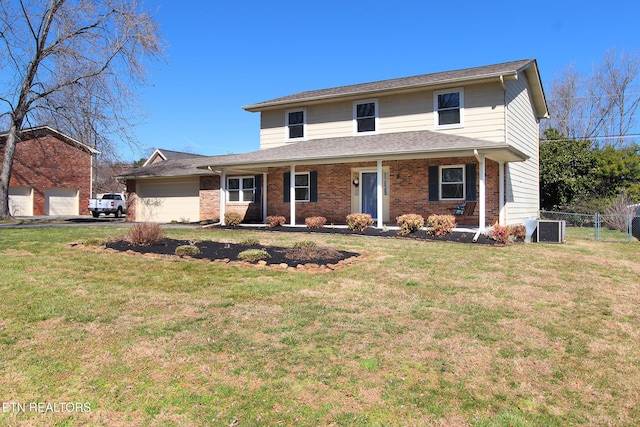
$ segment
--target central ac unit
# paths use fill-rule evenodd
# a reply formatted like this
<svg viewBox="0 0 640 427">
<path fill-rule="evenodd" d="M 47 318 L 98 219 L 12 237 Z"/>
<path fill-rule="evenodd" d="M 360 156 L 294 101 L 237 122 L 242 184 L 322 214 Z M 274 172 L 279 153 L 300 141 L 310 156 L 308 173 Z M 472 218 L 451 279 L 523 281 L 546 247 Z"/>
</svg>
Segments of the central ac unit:
<svg viewBox="0 0 640 427">
<path fill-rule="evenodd" d="M 530 239 L 534 242 L 561 243 L 565 242 L 566 221 L 562 220 L 536 220 L 536 227 Z"/>
</svg>

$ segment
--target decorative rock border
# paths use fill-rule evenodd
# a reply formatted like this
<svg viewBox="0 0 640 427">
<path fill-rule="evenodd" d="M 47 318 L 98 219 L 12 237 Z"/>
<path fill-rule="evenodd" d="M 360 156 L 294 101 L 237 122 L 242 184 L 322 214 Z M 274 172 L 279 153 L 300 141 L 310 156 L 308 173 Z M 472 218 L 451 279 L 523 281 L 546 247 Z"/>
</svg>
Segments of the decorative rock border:
<svg viewBox="0 0 640 427">
<path fill-rule="evenodd" d="M 321 264 L 311 263 L 299 264 L 294 267 L 286 263 L 270 264 L 264 260 L 260 260 L 255 263 L 238 260 L 231 260 L 228 258 L 211 260 L 207 259 L 196 258 L 186 255 L 182 256 L 178 255 L 151 253 L 140 253 L 132 250 L 120 251 L 102 246 L 88 246 L 82 243 L 72 242 L 67 245 L 68 247 L 96 252 L 109 252 L 150 258 L 170 260 L 182 260 L 246 267 L 262 269 L 268 269 L 280 271 L 317 273 L 326 273 L 342 269 L 353 263 L 364 259 L 366 255 L 362 254 L 341 260 L 335 263 Z"/>
</svg>

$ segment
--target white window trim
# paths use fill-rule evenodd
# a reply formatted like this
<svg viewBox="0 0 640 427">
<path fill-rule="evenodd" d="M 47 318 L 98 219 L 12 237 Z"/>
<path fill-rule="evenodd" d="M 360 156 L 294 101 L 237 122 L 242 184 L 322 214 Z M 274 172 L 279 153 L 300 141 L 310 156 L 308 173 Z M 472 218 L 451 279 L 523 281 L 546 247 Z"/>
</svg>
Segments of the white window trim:
<svg viewBox="0 0 640 427">
<path fill-rule="evenodd" d="M 460 128 L 464 127 L 464 88 L 460 87 L 458 88 L 453 88 L 435 91 L 433 92 L 434 114 L 434 129 L 453 129 Z M 459 108 L 460 112 L 460 123 L 451 124 L 445 125 L 440 125 L 439 122 L 438 99 L 438 95 L 450 93 L 454 93 L 455 92 L 459 93 L 460 104 Z"/>
<path fill-rule="evenodd" d="M 285 111 L 285 141 L 302 141 L 307 139 L 307 112 L 306 108 L 296 108 L 294 109 L 289 109 Z M 289 113 L 300 112 L 301 110 L 303 113 L 303 124 L 302 122 L 303 130 L 303 136 L 298 138 L 289 138 Z"/>
<path fill-rule="evenodd" d="M 353 104 L 353 131 L 354 135 L 368 135 L 375 134 L 379 132 L 379 106 L 378 99 L 369 99 L 354 101 Z M 366 104 L 369 103 L 374 103 L 375 114 L 374 117 L 374 121 L 375 131 L 358 132 L 357 111 L 357 106 L 361 104 Z"/>
<path fill-rule="evenodd" d="M 465 165 L 444 165 L 439 167 L 439 174 L 438 178 L 439 184 L 439 200 L 448 201 L 466 200 L 466 169 Z M 442 178 L 442 169 L 453 169 L 456 168 L 462 168 L 462 198 L 442 198 L 442 186 L 443 185 Z M 448 184 L 454 184 L 456 183 L 449 182 Z"/>
<path fill-rule="evenodd" d="M 303 202 L 301 203 L 310 202 L 311 190 L 311 185 L 310 172 L 296 172 L 294 175 L 293 179 L 294 187 L 294 195 L 296 194 L 295 190 L 299 188 L 305 188 L 308 190 L 307 193 L 307 199 L 303 200 L 300 200 L 296 199 L 295 201 L 296 203 Z M 299 186 L 295 185 L 295 178 L 296 176 L 300 176 L 302 175 L 306 175 L 307 177 L 307 186 Z"/>
<path fill-rule="evenodd" d="M 256 183 L 255 176 L 249 175 L 251 176 L 232 176 L 226 178 L 226 202 L 230 204 L 242 204 L 251 203 L 254 201 L 256 188 Z M 251 188 L 253 191 L 253 195 L 250 201 L 245 201 L 243 200 L 233 201 L 230 200 L 230 193 L 233 192 L 238 191 L 241 196 L 244 194 L 243 191 L 249 190 L 242 187 L 243 179 L 249 178 L 253 179 L 253 184 L 255 185 Z M 239 182 L 239 189 L 229 189 L 229 180 L 238 178 Z"/>
</svg>

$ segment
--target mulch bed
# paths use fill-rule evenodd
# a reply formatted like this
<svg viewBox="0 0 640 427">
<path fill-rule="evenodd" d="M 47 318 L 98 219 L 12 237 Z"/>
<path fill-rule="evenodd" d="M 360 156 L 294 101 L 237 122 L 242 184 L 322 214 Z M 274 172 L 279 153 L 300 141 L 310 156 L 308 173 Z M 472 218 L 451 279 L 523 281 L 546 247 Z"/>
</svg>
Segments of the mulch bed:
<svg viewBox="0 0 640 427">
<path fill-rule="evenodd" d="M 223 229 L 274 232 L 303 233 L 312 233 L 350 235 L 357 235 L 377 237 L 395 238 L 446 242 L 467 243 L 490 245 L 496 245 L 498 242 L 489 238 L 485 235 L 481 233 L 476 242 L 472 242 L 476 232 L 456 231 L 440 236 L 432 235 L 423 230 L 404 236 L 400 236 L 397 229 L 387 229 L 387 230 L 369 227 L 362 232 L 349 230 L 345 227 L 336 228 L 328 227 L 313 229 L 302 227 L 288 227 L 284 226 L 272 228 L 264 227 L 242 227 L 216 226 L 215 228 Z"/>
<path fill-rule="evenodd" d="M 190 258 L 214 261 L 218 260 L 241 261 L 238 257 L 240 252 L 250 249 L 265 249 L 270 256 L 262 261 L 274 265 L 286 264 L 291 267 L 296 267 L 300 264 L 304 265 L 313 264 L 320 266 L 334 265 L 340 262 L 361 255 L 355 252 L 339 251 L 331 251 L 336 256 L 307 259 L 290 259 L 292 248 L 252 245 L 254 246 L 208 241 L 191 242 L 187 240 L 178 240 L 165 238 L 160 243 L 146 246 L 135 246 L 124 240 L 115 241 L 107 243 L 106 248 L 122 252 L 131 251 L 143 254 L 174 255 L 178 246 L 193 244 L 199 248 L 201 253 L 189 256 Z M 259 264 L 260 260 L 254 261 L 242 261 L 254 264 Z M 320 251 L 317 251 L 325 255 L 328 251 Z"/>
<path fill-rule="evenodd" d="M 112 241 L 105 246 L 112 250 L 123 252 L 131 251 L 142 254 L 153 254 L 161 256 L 175 256 L 175 251 L 178 246 L 193 244 L 199 248 L 200 254 L 191 255 L 187 258 L 214 261 L 237 262 L 259 265 L 265 265 L 295 268 L 307 267 L 314 268 L 323 268 L 328 267 L 332 269 L 356 259 L 361 254 L 355 252 L 328 250 L 317 250 L 320 255 L 309 259 L 292 259 L 292 248 L 254 245 L 253 246 L 211 241 L 202 241 L 194 242 L 165 238 L 160 243 L 146 246 L 135 246 L 124 240 Z M 279 227 L 275 228 L 261 227 L 244 227 L 217 226 L 218 229 L 257 231 L 311 234 L 326 234 L 355 235 L 388 238 L 480 244 L 485 245 L 495 245 L 497 242 L 482 234 L 479 235 L 477 241 L 473 242 L 475 232 L 454 232 L 439 236 L 432 235 L 423 230 L 404 236 L 398 235 L 398 230 L 383 230 L 371 227 L 362 232 L 349 230 L 348 228 L 338 228 L 326 227 L 318 229 L 312 229 L 301 227 Z M 242 261 L 237 257 L 241 252 L 250 249 L 265 249 L 270 257 L 261 260 L 249 261 Z"/>
</svg>

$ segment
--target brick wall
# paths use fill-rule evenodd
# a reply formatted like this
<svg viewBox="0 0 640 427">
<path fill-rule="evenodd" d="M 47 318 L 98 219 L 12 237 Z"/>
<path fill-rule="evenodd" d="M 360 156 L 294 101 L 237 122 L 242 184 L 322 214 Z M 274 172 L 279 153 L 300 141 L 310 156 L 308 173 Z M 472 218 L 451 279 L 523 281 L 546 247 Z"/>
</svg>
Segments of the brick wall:
<svg viewBox="0 0 640 427">
<path fill-rule="evenodd" d="M 126 221 L 131 222 L 135 222 L 136 220 L 137 192 L 136 188 L 137 186 L 137 180 L 127 180 L 126 183 Z"/>
<path fill-rule="evenodd" d="M 84 216 L 89 214 L 87 207 L 91 189 L 91 154 L 56 138 L 49 135 L 17 143 L 9 186 L 24 186 L 33 188 L 33 215 L 45 215 L 45 190 L 55 188 L 78 189 L 79 213 Z M 0 158 L 4 158 L 4 148 L 0 146 Z"/>
<path fill-rule="evenodd" d="M 389 167 L 389 190 L 390 222 L 394 223 L 397 216 L 408 213 L 417 213 L 425 217 L 434 214 L 451 214 L 460 201 L 429 201 L 428 186 L 428 166 L 477 164 L 476 157 L 460 157 L 458 158 L 406 160 L 383 162 L 383 167 Z M 351 198 L 352 184 L 351 168 L 361 168 L 376 169 L 376 162 L 365 162 L 329 165 L 303 166 L 296 167 L 296 172 L 318 171 L 318 202 L 296 202 L 296 224 L 303 224 L 306 217 L 320 215 L 326 217 L 329 223 L 344 223 L 346 216 L 352 212 Z M 284 174 L 290 172 L 290 168 L 269 168 L 268 191 L 268 215 L 282 215 L 290 222 L 290 203 L 284 201 Z M 498 163 L 486 160 L 486 216 L 488 226 L 498 220 L 499 211 L 498 176 Z M 479 198 L 479 178 L 476 177 L 476 189 Z M 478 220 L 478 206 L 473 219 Z M 479 164 L 475 169 L 478 177 L 479 171 Z"/>
<path fill-rule="evenodd" d="M 219 221 L 220 215 L 220 176 L 200 176 L 200 221 L 210 221 L 215 222 Z"/>
</svg>

